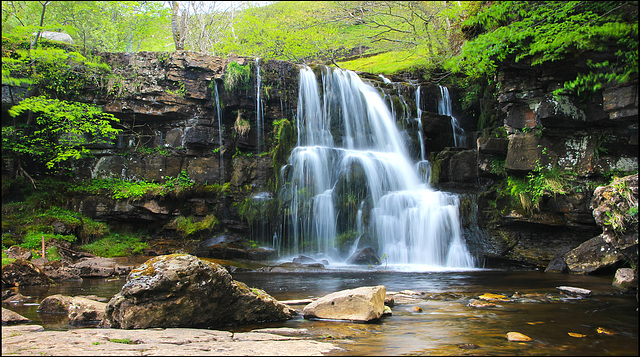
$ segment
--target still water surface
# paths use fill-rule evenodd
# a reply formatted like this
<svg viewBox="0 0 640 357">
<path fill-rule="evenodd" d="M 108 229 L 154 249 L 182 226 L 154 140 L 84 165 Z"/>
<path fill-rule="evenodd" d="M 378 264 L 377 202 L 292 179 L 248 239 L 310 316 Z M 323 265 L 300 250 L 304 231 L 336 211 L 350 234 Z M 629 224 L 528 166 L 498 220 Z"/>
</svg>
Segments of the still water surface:
<svg viewBox="0 0 640 357">
<path fill-rule="evenodd" d="M 426 293 L 427 298 L 409 304 L 393 306 L 393 316 L 385 317 L 375 323 L 358 323 L 297 319 L 281 322 L 231 328 L 230 331 L 247 331 L 255 328 L 276 327 L 306 328 L 313 338 L 322 338 L 346 350 L 338 355 L 599 355 L 638 355 L 638 304 L 635 295 L 620 295 L 611 284 L 611 276 L 584 276 L 526 271 L 489 270 L 428 272 L 404 272 L 388 271 L 335 271 L 327 273 L 264 273 L 246 272 L 233 274 L 235 279 L 264 290 L 279 300 L 301 299 L 319 297 L 336 291 L 364 286 L 385 285 L 388 291 L 412 290 Z M 68 295 L 95 295 L 108 299 L 120 290 L 126 280 L 121 279 L 86 279 L 82 282 L 67 282 L 53 286 L 39 287 L 20 287 L 19 293 L 33 297 L 26 305 L 6 306 L 48 329 L 71 329 L 60 317 L 36 313 L 37 303 L 47 296 L 58 293 Z M 468 307 L 469 302 L 485 292 L 510 296 L 517 292 L 523 294 L 541 294 L 542 298 L 520 299 L 516 302 L 503 302 L 494 308 L 480 309 Z M 586 298 L 571 298 L 561 295 L 556 287 L 563 285 L 591 289 L 593 296 Z M 524 343 L 508 342 L 505 336 L 508 331 L 516 331 L 531 337 L 533 341 Z M 614 331 L 614 335 L 598 334 L 599 326 Z M 586 335 L 581 338 L 571 337 L 568 332 Z M 417 306 L 423 309 L 420 313 L 412 310 Z"/>
</svg>

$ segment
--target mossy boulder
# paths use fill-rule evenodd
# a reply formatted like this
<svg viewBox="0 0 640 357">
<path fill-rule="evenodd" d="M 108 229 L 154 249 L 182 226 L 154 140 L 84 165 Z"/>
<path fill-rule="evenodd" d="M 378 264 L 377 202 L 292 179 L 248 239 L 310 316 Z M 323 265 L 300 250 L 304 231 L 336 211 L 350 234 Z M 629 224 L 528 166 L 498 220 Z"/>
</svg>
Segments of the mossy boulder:
<svg viewBox="0 0 640 357">
<path fill-rule="evenodd" d="M 262 290 L 250 288 L 244 283 L 233 280 L 230 274 L 219 264 L 199 259 L 195 256 L 183 254 L 171 254 L 152 258 L 132 271 L 121 291 L 110 300 L 106 308 L 106 318 L 113 328 L 133 329 L 181 327 L 208 328 L 287 320 L 296 315 L 296 311 L 279 302 Z"/>
</svg>

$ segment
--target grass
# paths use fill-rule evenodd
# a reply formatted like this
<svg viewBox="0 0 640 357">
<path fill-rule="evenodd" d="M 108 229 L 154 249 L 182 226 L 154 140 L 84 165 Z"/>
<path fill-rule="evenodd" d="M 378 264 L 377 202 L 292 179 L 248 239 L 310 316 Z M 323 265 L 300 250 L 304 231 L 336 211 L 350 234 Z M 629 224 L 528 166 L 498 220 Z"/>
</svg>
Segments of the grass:
<svg viewBox="0 0 640 357">
<path fill-rule="evenodd" d="M 150 248 L 146 242 L 141 242 L 140 237 L 133 235 L 122 235 L 115 233 L 91 243 L 80 246 L 82 250 L 101 257 L 109 257 L 128 256 L 134 254 L 140 254 L 143 249 Z"/>
<path fill-rule="evenodd" d="M 362 71 L 372 73 L 393 74 L 401 72 L 406 72 L 425 67 L 428 65 L 428 60 L 424 57 L 422 53 L 418 53 L 411 51 L 391 51 L 376 55 L 337 63 L 341 68 L 356 71 Z"/>
</svg>

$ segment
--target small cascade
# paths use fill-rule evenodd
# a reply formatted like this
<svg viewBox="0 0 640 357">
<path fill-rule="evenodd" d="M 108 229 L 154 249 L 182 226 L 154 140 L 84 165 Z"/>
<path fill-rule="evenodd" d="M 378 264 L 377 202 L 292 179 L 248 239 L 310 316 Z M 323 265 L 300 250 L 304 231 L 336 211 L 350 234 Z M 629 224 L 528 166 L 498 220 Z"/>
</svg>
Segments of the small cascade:
<svg viewBox="0 0 640 357">
<path fill-rule="evenodd" d="M 262 102 L 261 97 L 261 78 L 260 69 L 259 58 L 255 58 L 256 70 L 256 76 L 257 80 L 256 85 L 256 114 L 257 136 L 257 141 L 258 153 L 262 153 L 262 138 L 264 138 L 264 111 Z"/>
<path fill-rule="evenodd" d="M 222 124 L 222 113 L 217 84 L 218 83 L 214 82 L 214 97 L 215 103 L 218 122 L 219 146 L 218 150 L 219 154 L 219 164 L 221 181 L 224 182 L 225 175 L 224 174 L 224 161 L 223 157 L 224 149 L 223 145 Z"/>
<path fill-rule="evenodd" d="M 466 250 L 458 216 L 459 202 L 456 195 L 434 190 L 423 182 L 411 160 L 395 121 L 379 93 L 371 86 L 363 82 L 354 72 L 322 67 L 320 90 L 315 73 L 306 65 L 300 69 L 299 93 L 297 119 L 298 141 L 290 156 L 288 163 L 281 171 L 283 178 L 282 194 L 283 214 L 281 231 L 274 235 L 274 246 L 280 254 L 324 254 L 336 262 L 345 262 L 357 239 L 356 249 L 371 245 L 381 255 L 386 254 L 389 264 L 426 266 L 432 269 L 474 267 L 474 259 Z"/>
<path fill-rule="evenodd" d="M 460 125 L 456 118 L 453 116 L 451 106 L 451 100 L 449 94 L 448 88 L 443 86 L 439 86 L 441 93 L 441 99 L 438 106 L 438 113 L 442 115 L 446 115 L 451 117 L 451 122 L 454 140 L 454 147 L 466 147 L 466 135 L 463 129 Z"/>
</svg>

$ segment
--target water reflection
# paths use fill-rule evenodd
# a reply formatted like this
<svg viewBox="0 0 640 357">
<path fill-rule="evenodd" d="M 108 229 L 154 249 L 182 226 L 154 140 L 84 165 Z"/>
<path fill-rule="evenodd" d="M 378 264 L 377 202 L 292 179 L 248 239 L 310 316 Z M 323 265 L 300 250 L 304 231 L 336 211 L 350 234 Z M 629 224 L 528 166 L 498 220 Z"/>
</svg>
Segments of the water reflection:
<svg viewBox="0 0 640 357">
<path fill-rule="evenodd" d="M 611 277 L 551 274 L 534 271 L 517 271 L 481 270 L 457 272 L 419 272 L 360 271 L 321 273 L 235 273 L 232 277 L 251 286 L 263 289 L 279 300 L 299 299 L 319 297 L 332 292 L 364 286 L 385 285 L 388 291 L 414 290 L 426 293 L 426 298 L 414 303 L 394 306 L 392 316 L 367 324 L 331 321 L 296 319 L 284 322 L 228 328 L 233 331 L 248 331 L 256 328 L 277 327 L 306 328 L 313 338 L 326 340 L 346 349 L 341 355 L 512 355 L 516 354 L 537 355 L 638 355 L 638 326 L 637 301 L 635 296 L 621 295 L 611 285 Z M 47 296 L 59 293 L 67 295 L 94 295 L 108 299 L 119 291 L 124 283 L 124 279 L 86 279 L 82 282 L 70 282 L 48 287 L 19 287 L 18 292 L 33 298 L 27 303 L 37 303 Z M 485 293 L 512 295 L 516 292 L 523 294 L 560 295 L 556 287 L 563 285 L 574 286 L 593 290 L 590 298 L 534 299 L 500 303 L 495 308 L 478 309 L 467 306 L 470 301 Z M 71 329 L 61 317 L 37 313 L 34 305 L 3 305 L 50 329 Z M 516 331 L 532 337 L 533 341 L 525 343 L 508 342 L 505 336 L 508 331 Z M 604 327 L 614 331 L 615 335 L 597 334 L 597 327 Z M 569 332 L 583 334 L 584 338 L 570 337 Z M 414 306 L 419 306 L 423 311 L 414 313 Z"/>
</svg>

